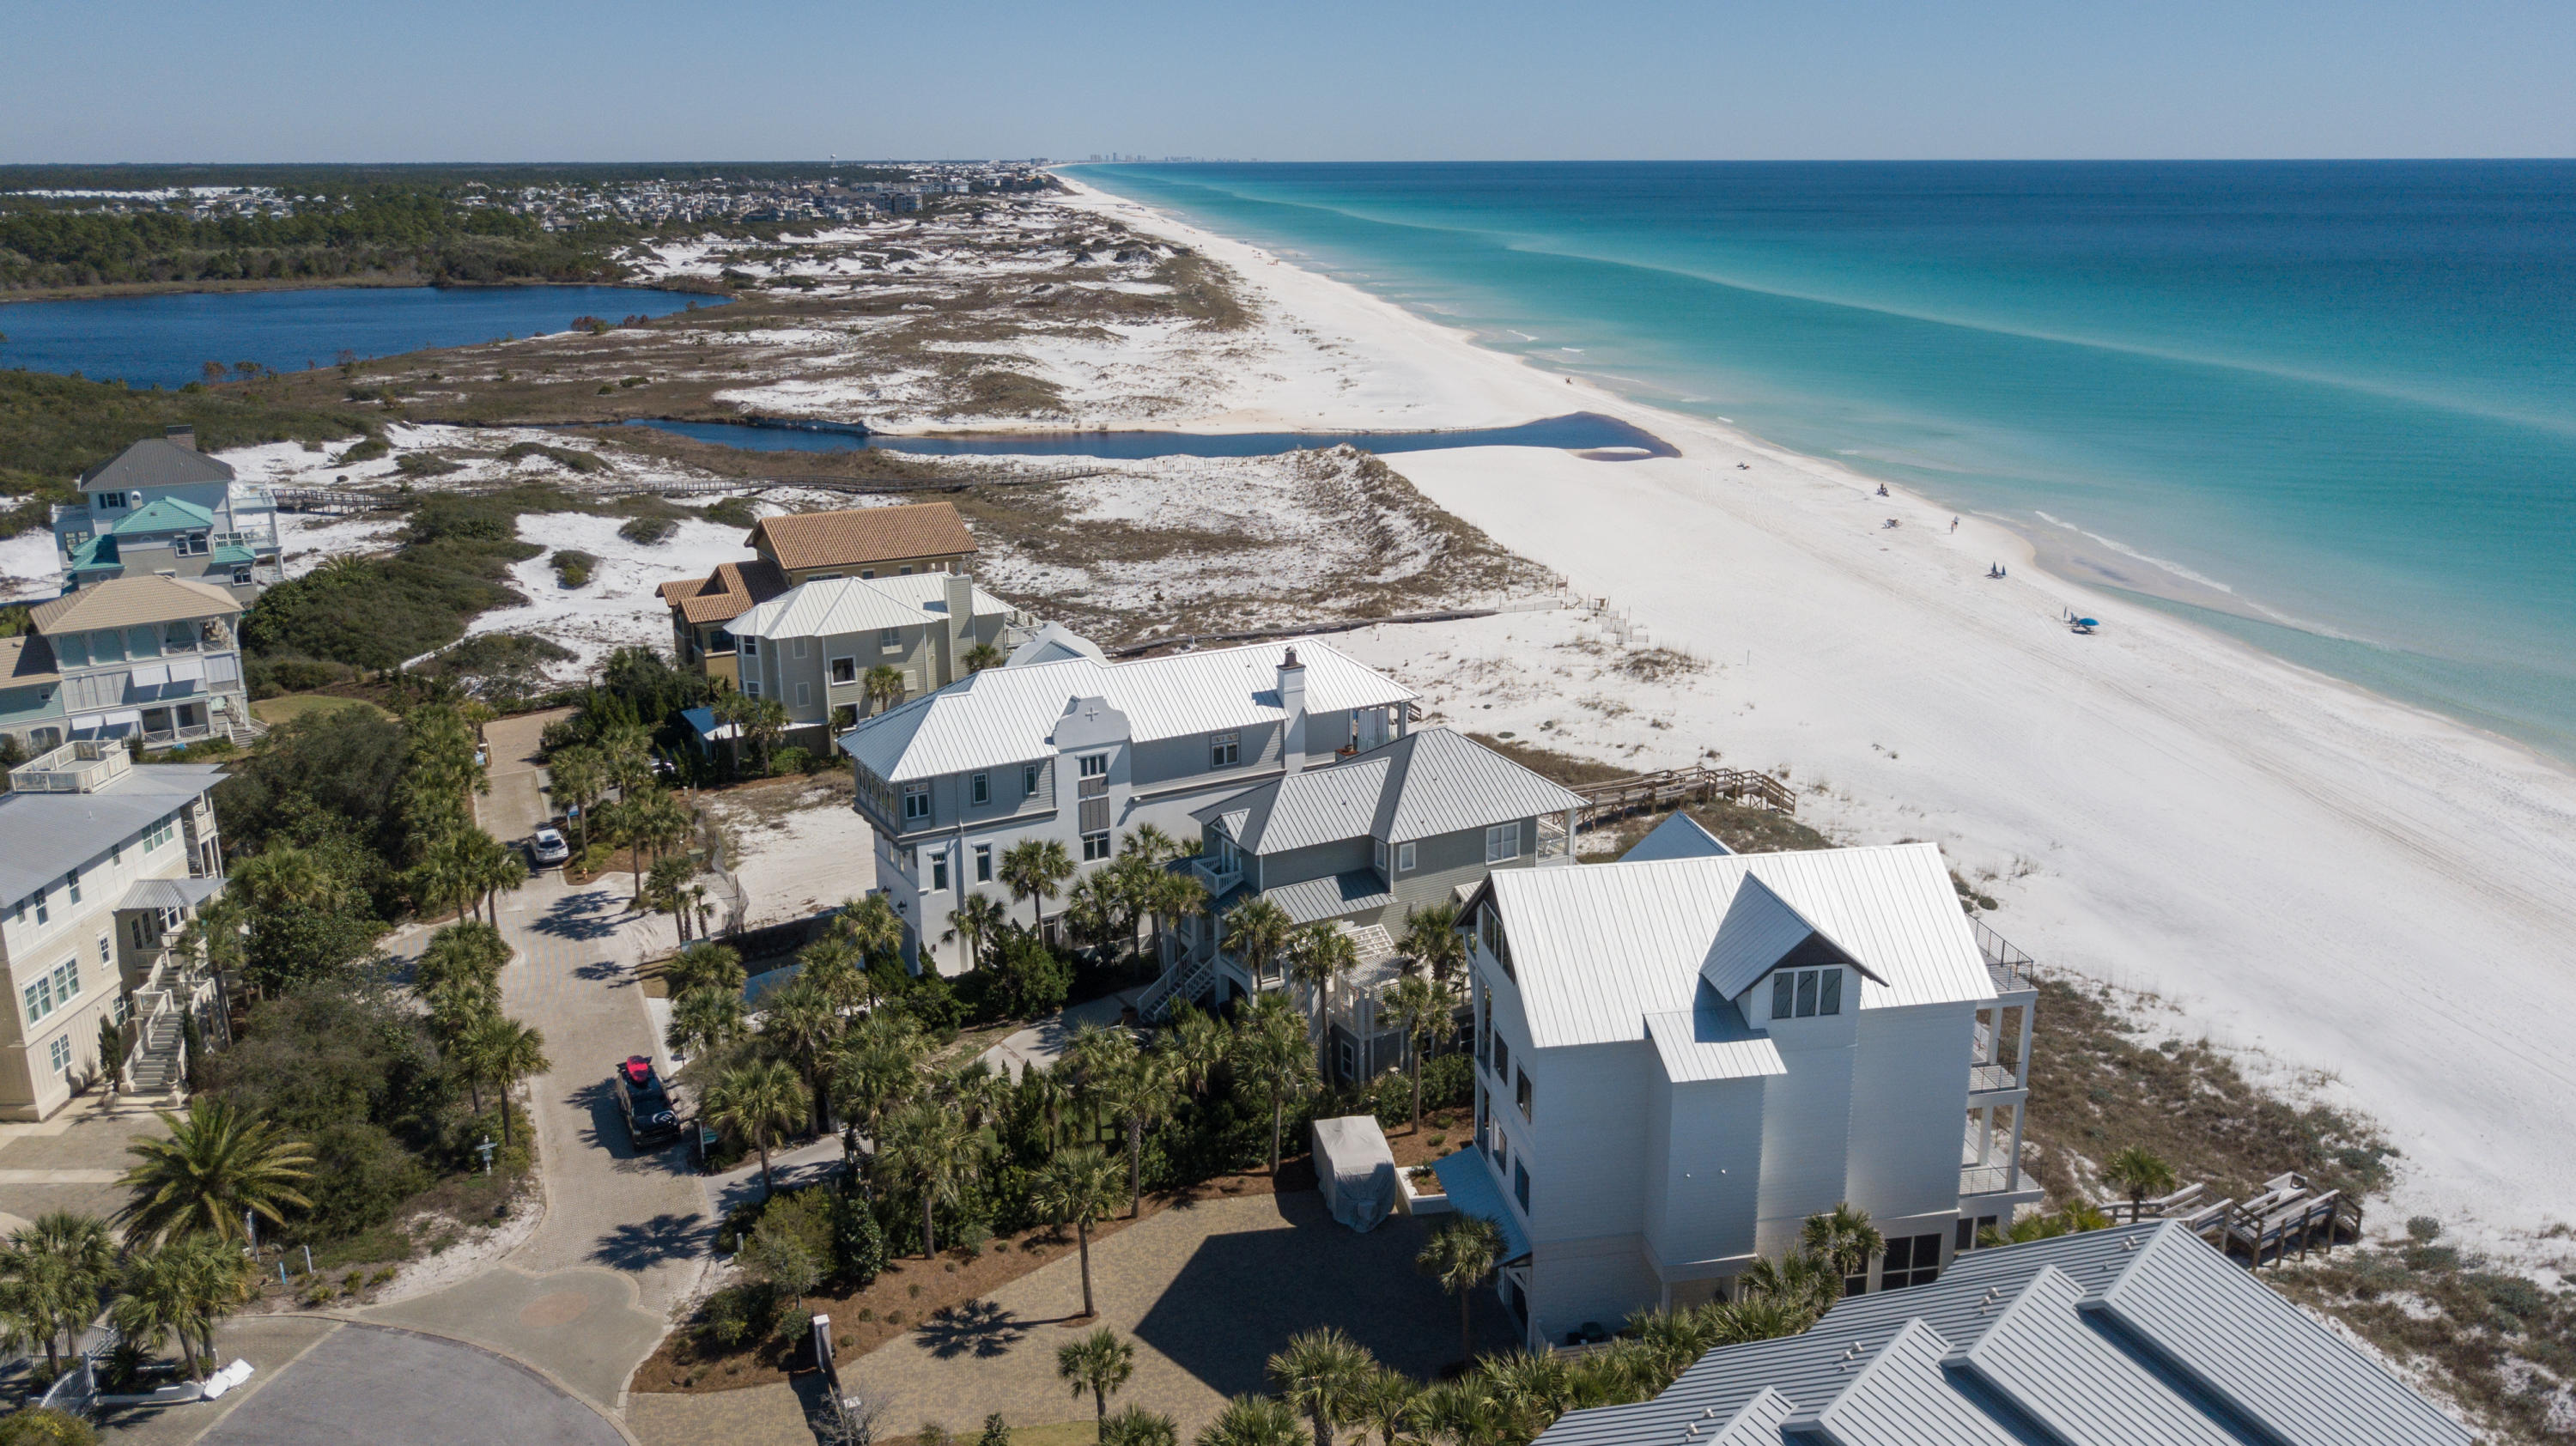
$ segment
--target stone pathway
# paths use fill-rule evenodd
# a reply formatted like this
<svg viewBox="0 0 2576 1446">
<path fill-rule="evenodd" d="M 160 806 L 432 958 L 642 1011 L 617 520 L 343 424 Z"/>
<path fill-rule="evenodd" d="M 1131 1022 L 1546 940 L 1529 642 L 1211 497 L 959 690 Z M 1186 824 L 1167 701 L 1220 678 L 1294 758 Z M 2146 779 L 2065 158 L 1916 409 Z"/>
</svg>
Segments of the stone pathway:
<svg viewBox="0 0 2576 1446">
<path fill-rule="evenodd" d="M 1029 1027 L 1015 1032 L 979 1055 L 980 1060 L 1003 1070 L 1015 1083 L 1030 1065 L 1050 1070 L 1070 1046 L 1074 1035 L 1085 1026 L 1102 1027 L 1117 1024 L 1146 986 L 1140 986 L 1065 1009 Z"/>
<path fill-rule="evenodd" d="M 68 1210 L 105 1217 L 123 1206 L 127 1194 L 115 1184 L 134 1162 L 126 1148 L 135 1140 L 165 1134 L 155 1110 L 172 1102 L 120 1099 L 111 1106 L 96 1094 L 75 1101 L 48 1121 L 0 1124 L 0 1236 L 49 1211 Z"/>
</svg>

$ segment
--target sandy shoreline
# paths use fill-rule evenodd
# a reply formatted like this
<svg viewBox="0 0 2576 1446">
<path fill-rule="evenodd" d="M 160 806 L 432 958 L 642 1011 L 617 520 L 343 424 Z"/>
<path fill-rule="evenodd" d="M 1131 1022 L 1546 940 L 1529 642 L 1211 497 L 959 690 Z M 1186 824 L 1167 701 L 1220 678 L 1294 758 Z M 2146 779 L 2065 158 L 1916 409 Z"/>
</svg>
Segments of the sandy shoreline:
<svg viewBox="0 0 2576 1446">
<path fill-rule="evenodd" d="M 1928 837 L 2006 902 L 1993 925 L 2048 964 L 2154 993 L 2176 1009 L 2175 1027 L 2277 1062 L 2281 1077 L 2375 1116 L 2402 1150 L 2397 1202 L 2493 1243 L 2576 1214 L 2576 1163 L 2556 1142 L 2576 1128 L 2576 1074 L 2561 1039 L 2576 996 L 2576 772 L 2518 745 L 2281 661 L 2229 639 L 2042 570 L 2030 542 L 1997 524 L 1946 510 L 1848 471 L 1477 348 L 1461 334 L 1257 250 L 1092 190 L 1075 203 L 1197 247 L 1239 270 L 1262 306 L 1274 359 L 1187 423 L 1195 429 L 1478 427 L 1590 409 L 1631 421 L 1680 448 L 1679 458 L 1602 463 L 1529 448 L 1407 453 L 1390 461 L 1434 501 L 1633 616 L 1656 644 L 1688 649 L 1711 666 L 1642 707 L 1586 701 L 1576 623 L 1524 617 L 1359 636 L 1361 650 L 1412 679 L 1517 679 L 1460 722 L 1652 763 L 1680 763 L 1712 747 L 1734 763 L 1792 768 L 1806 815 L 1860 841 Z M 2058 621 L 2069 607 L 2108 624 L 2099 636 L 2074 636 Z"/>
</svg>

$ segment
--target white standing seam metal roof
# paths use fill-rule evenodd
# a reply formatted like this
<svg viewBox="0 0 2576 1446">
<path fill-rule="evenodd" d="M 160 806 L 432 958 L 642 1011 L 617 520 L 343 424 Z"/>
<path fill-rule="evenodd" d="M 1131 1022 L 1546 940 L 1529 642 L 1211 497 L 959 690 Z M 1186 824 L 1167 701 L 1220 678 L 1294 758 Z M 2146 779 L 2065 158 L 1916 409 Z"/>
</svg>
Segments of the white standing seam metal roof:
<svg viewBox="0 0 2576 1446">
<path fill-rule="evenodd" d="M 1568 1413 L 1539 1438 L 1543 1446 L 1777 1446 L 1826 1434 L 1840 1446 L 1926 1446 L 2042 1439 L 2139 1446 L 2466 1446 L 2471 1434 L 2326 1326 L 2311 1318 L 2174 1221 L 2157 1221 L 1964 1254 L 1934 1284 L 1842 1300 L 1807 1334 L 1710 1351 L 1654 1401 Z"/>
<path fill-rule="evenodd" d="M 92 792 L 13 792 L 0 797 L 0 907 L 10 906 L 42 889 L 59 885 L 68 869 L 85 864 L 182 809 L 224 776 L 220 766 L 197 764 L 155 764 L 133 768 Z"/>
<path fill-rule="evenodd" d="M 1503 920 L 1532 1045 L 1547 1048 L 1645 1039 L 1645 1016 L 1692 1011 L 1708 963 L 1746 881 L 1755 879 L 1849 955 L 1867 974 L 1858 983 L 1861 1009 L 1993 1000 L 1995 990 L 1936 845 L 1915 844 L 1495 872 L 1487 886 Z"/>
<path fill-rule="evenodd" d="M 726 625 L 732 634 L 766 639 L 869 634 L 882 629 L 919 626 L 933 619 L 945 620 L 947 607 L 939 573 L 904 578 L 867 580 L 844 578 L 809 581 L 747 610 Z M 1005 614 L 1013 610 L 1007 602 L 976 588 L 971 595 L 974 615 Z"/>
<path fill-rule="evenodd" d="M 1582 797 L 1447 728 L 1433 727 L 1414 732 L 1332 766 L 1273 780 L 1192 814 L 1203 823 L 1225 820 L 1226 832 L 1249 852 L 1268 854 L 1366 836 L 1396 844 L 1582 807 Z"/>
<path fill-rule="evenodd" d="M 1885 978 L 1851 955 L 1755 874 L 1743 879 L 1701 966 L 1701 976 L 1723 997 L 1731 1000 L 1758 981 L 1786 956 L 1812 939 L 1818 939 L 1868 977 L 1885 984 Z"/>
<path fill-rule="evenodd" d="M 1658 1052 L 1666 1077 L 1675 1084 L 1787 1074 L 1787 1067 L 1771 1037 L 1748 1027 L 1732 1007 L 1721 1006 L 1646 1016 L 1646 1029 Z"/>
<path fill-rule="evenodd" d="M 1143 742 L 1276 724 L 1286 717 L 1277 692 L 1277 665 L 1292 646 L 1305 667 L 1305 707 L 1309 715 L 1395 705 L 1411 701 L 1416 694 L 1320 641 L 1299 639 L 1114 662 L 1077 658 L 1023 667 L 987 669 L 915 701 L 863 721 L 839 740 L 843 750 L 881 779 L 898 782 L 1055 757 L 1054 730 L 1076 701 L 1097 696 L 1127 717 L 1132 741 Z"/>
</svg>

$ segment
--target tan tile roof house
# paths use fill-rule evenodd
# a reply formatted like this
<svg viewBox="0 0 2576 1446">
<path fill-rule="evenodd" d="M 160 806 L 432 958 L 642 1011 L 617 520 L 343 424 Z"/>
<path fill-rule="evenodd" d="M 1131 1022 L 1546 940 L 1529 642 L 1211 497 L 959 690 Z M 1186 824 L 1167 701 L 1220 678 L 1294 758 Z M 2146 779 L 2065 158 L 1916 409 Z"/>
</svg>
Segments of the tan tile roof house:
<svg viewBox="0 0 2576 1446">
<path fill-rule="evenodd" d="M 720 565 L 705 577 L 664 582 L 658 590 L 672 613 L 675 651 L 680 664 L 728 680 L 736 679 L 735 644 L 725 625 L 746 611 L 809 581 L 839 578 L 872 579 L 931 573 L 963 573 L 977 548 L 955 506 L 945 501 L 778 516 L 760 520 L 743 541 L 759 555 L 754 560 Z"/>
<path fill-rule="evenodd" d="M 40 604 L 29 610 L 35 630 L 49 636 L 75 630 L 93 630 L 186 620 L 212 615 L 236 615 L 244 609 L 228 590 L 210 583 L 156 576 L 117 579 L 113 586 L 99 585 Z"/>
</svg>

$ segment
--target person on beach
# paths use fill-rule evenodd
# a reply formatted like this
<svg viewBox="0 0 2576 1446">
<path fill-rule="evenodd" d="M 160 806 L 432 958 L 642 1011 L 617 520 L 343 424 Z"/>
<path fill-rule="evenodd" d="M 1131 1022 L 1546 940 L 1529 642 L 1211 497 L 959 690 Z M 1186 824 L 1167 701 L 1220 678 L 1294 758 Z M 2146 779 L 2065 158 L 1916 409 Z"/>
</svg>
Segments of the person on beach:
<svg viewBox="0 0 2576 1446">
<path fill-rule="evenodd" d="M 1955 534 L 1960 524 L 1960 520 L 1955 514 L 1951 521 L 1949 529 L 1950 533 Z"/>
<path fill-rule="evenodd" d="M 1883 498 L 1888 497 L 1889 493 L 1886 485 L 1882 483 L 1877 487 L 1876 496 Z"/>
</svg>

